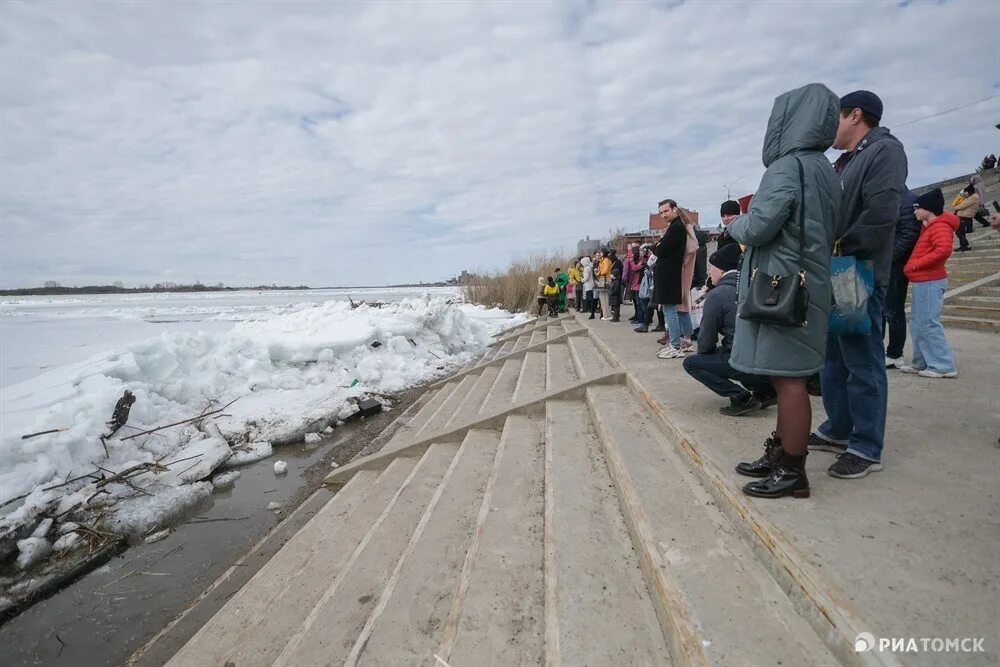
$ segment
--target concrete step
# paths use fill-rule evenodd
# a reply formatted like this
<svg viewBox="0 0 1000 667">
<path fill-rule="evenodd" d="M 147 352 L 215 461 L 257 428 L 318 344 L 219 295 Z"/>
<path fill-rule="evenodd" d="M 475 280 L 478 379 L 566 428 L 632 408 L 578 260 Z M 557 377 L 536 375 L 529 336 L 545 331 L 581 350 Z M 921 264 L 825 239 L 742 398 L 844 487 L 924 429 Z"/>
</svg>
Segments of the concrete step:
<svg viewBox="0 0 1000 667">
<path fill-rule="evenodd" d="M 984 331 L 995 333 L 1000 333 L 1000 320 L 966 317 L 961 317 L 950 315 L 942 315 L 941 319 L 943 326 L 949 327 Z"/>
<path fill-rule="evenodd" d="M 543 343 L 547 340 L 547 329 L 540 329 L 531 333 L 530 340 L 530 345 L 534 345 L 538 344 Z"/>
<path fill-rule="evenodd" d="M 551 339 L 566 333 L 566 330 L 562 323 L 547 327 L 546 331 L 547 333 L 547 339 Z"/>
<path fill-rule="evenodd" d="M 974 294 L 977 296 L 994 297 L 1000 298 L 1000 284 L 995 284 L 977 288 Z"/>
<path fill-rule="evenodd" d="M 437 655 L 449 665 L 542 665 L 544 656 L 543 621 L 545 612 L 543 568 L 544 502 L 544 453 L 542 427 L 538 420 L 522 415 L 511 415 L 506 420 L 501 439 L 502 451 L 490 501 L 480 507 L 474 540 L 467 555 L 460 585 Z"/>
<path fill-rule="evenodd" d="M 502 356 L 508 354 L 513 351 L 516 343 L 515 339 L 507 341 L 501 346 L 499 348 L 493 356 Z"/>
<path fill-rule="evenodd" d="M 397 431 L 387 443 L 386 447 L 391 447 L 401 442 L 412 440 L 431 416 L 435 414 L 440 407 L 451 395 L 460 382 L 454 381 L 445 384 L 438 388 L 437 392 L 411 420 Z"/>
<path fill-rule="evenodd" d="M 561 664 L 551 660 L 552 646 L 558 647 L 558 658 L 567 665 L 669 665 L 673 662 L 635 551 L 586 405 L 581 401 L 550 401 L 546 402 L 546 593 L 547 663 Z"/>
<path fill-rule="evenodd" d="M 420 427 L 415 433 L 415 436 L 440 430 L 449 420 L 453 416 L 479 379 L 479 374 L 475 372 L 461 377 L 457 382 L 456 386 L 447 399 L 438 405 L 437 409 Z"/>
<path fill-rule="evenodd" d="M 491 496 L 498 463 L 497 453 L 501 435 L 498 431 L 471 430 L 466 436 L 456 456 L 451 474 L 442 482 L 441 495 L 414 534 L 407 551 L 397 563 L 395 571 L 380 595 L 372 614 L 357 638 L 345 665 L 405 665 L 432 664 L 451 614 L 469 549 L 475 536 L 484 497 Z M 491 502 L 487 499 L 487 512 Z"/>
<path fill-rule="evenodd" d="M 597 347 L 589 336 L 575 336 L 569 338 L 567 342 L 576 373 L 582 379 L 595 376 L 610 371 L 613 366 Z"/>
<path fill-rule="evenodd" d="M 376 522 L 365 527 L 369 529 L 348 560 L 297 629 L 288 637 L 280 654 L 273 663 L 275 667 L 342 664 L 349 656 L 365 624 L 415 533 L 425 524 L 420 520 L 440 497 L 439 489 L 443 478 L 452 470 L 457 449 L 455 445 L 433 444 L 424 454 Z M 233 660 L 236 665 L 259 664 L 252 656 L 238 653 Z"/>
<path fill-rule="evenodd" d="M 546 350 L 547 361 L 546 366 L 546 390 L 550 391 L 567 386 L 577 381 L 579 377 L 572 362 L 568 346 L 565 342 L 549 344 Z"/>
<path fill-rule="evenodd" d="M 516 403 L 532 399 L 543 394 L 545 390 L 546 374 L 546 353 L 539 351 L 532 351 L 525 354 L 512 401 Z"/>
<path fill-rule="evenodd" d="M 501 370 L 501 365 L 494 365 L 484 368 L 470 389 L 463 396 L 457 408 L 448 415 L 444 427 L 470 420 L 479 413 Z"/>
<path fill-rule="evenodd" d="M 497 376 L 481 407 L 480 414 L 491 412 L 507 406 L 512 402 L 520 371 L 523 364 L 523 359 L 509 359 L 503 363 Z"/>
<path fill-rule="evenodd" d="M 978 261 L 971 259 L 966 260 L 959 260 L 945 264 L 945 267 L 948 271 L 949 275 L 956 272 L 969 273 L 980 273 L 985 276 L 1000 272 L 1000 260 L 994 261 Z"/>
<path fill-rule="evenodd" d="M 353 478 L 307 526 L 293 537 L 168 663 L 172 667 L 201 667 L 205 665 L 222 665 L 240 658 L 239 664 L 271 664 L 285 645 L 290 634 L 298 628 L 371 527 L 391 502 L 417 463 L 416 459 L 400 458 L 393 462 L 373 482 L 369 470 L 357 484 Z"/>
<path fill-rule="evenodd" d="M 955 304 L 955 305 L 946 303 L 942 311 L 943 315 L 959 317 L 959 318 L 972 319 L 995 320 L 1000 322 L 1000 307 L 981 307 Z"/>
<path fill-rule="evenodd" d="M 945 305 L 956 305 L 977 308 L 1000 308 L 1000 296 L 995 297 L 975 295 L 963 296 L 955 297 L 945 302 Z"/>
<path fill-rule="evenodd" d="M 609 385 L 587 387 L 586 395 L 625 517 L 667 635 L 672 637 L 676 655 L 678 650 L 695 664 L 758 665 L 838 665 L 827 648 L 740 536 L 690 469 L 686 460 L 682 460 L 644 407 L 640 406 L 626 387 Z"/>
<path fill-rule="evenodd" d="M 531 334 L 524 334 L 519 337 L 515 342 L 514 350 L 519 350 L 529 346 L 531 342 Z"/>
</svg>

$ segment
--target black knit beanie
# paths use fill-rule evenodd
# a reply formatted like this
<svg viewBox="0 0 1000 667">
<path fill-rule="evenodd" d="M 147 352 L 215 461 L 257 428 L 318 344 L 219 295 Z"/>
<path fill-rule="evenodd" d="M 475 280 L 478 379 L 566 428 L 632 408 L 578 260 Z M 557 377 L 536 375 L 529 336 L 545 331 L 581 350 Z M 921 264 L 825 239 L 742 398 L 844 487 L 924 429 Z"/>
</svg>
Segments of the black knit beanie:
<svg viewBox="0 0 1000 667">
<path fill-rule="evenodd" d="M 930 211 L 936 215 L 942 215 L 945 204 L 943 194 L 940 187 L 918 196 L 914 205 L 917 208 L 921 208 Z"/>
<path fill-rule="evenodd" d="M 739 203 L 733 200 L 729 200 L 722 203 L 720 211 L 720 215 L 724 216 L 727 215 L 740 215 L 742 211 Z"/>
</svg>

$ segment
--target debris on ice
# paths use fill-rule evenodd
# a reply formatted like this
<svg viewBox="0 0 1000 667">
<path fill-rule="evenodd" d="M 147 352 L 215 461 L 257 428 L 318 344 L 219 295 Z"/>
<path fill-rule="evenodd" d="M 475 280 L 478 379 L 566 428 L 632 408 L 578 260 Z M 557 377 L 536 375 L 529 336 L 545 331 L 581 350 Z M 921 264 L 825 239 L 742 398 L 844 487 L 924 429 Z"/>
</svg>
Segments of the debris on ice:
<svg viewBox="0 0 1000 667">
<path fill-rule="evenodd" d="M 337 468 L 341 465 L 335 461 L 331 461 L 331 468 Z"/>
<path fill-rule="evenodd" d="M 333 426 L 328 426 L 324 429 L 323 433 L 327 434 L 331 434 L 335 432 Z"/>
<path fill-rule="evenodd" d="M 306 433 L 304 437 L 304 442 L 307 444 L 313 444 L 321 442 L 321 436 L 317 433 L 313 432 L 311 433 Z"/>
<path fill-rule="evenodd" d="M 66 522 L 61 524 L 57 530 L 57 534 L 63 535 L 68 533 L 73 532 L 79 529 L 79 524 L 72 522 Z"/>
<path fill-rule="evenodd" d="M 271 511 L 280 509 L 282 507 L 281 503 L 275 502 L 270 502 L 267 507 L 268 510 Z"/>
<path fill-rule="evenodd" d="M 170 529 L 164 529 L 153 533 L 147 536 L 144 540 L 144 544 L 152 544 L 156 542 L 160 541 L 166 538 L 170 533 Z"/>
<path fill-rule="evenodd" d="M 275 462 L 273 467 L 275 475 L 284 475 L 287 471 L 287 462 L 280 460 Z"/>
</svg>

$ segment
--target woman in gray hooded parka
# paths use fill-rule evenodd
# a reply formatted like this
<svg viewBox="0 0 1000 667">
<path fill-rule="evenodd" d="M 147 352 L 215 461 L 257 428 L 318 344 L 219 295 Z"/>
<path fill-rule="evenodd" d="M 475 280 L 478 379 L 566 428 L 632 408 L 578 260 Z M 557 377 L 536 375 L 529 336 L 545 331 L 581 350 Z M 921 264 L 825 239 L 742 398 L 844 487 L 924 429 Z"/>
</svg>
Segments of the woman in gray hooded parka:
<svg viewBox="0 0 1000 667">
<path fill-rule="evenodd" d="M 828 319 L 831 300 L 829 266 L 842 195 L 841 183 L 824 153 L 833 143 L 838 125 L 839 99 L 823 84 L 810 84 L 780 95 L 775 101 L 765 134 L 762 155 L 766 171 L 746 213 L 734 221 L 727 228 L 732 237 L 747 246 L 739 277 L 738 301 L 741 307 L 746 299 L 751 273 L 758 268 L 766 274 L 794 276 L 799 272 L 798 211 L 804 205 L 805 233 L 804 263 L 809 301 L 806 324 L 801 327 L 783 326 L 737 318 L 730 364 L 737 371 L 770 377 L 778 396 L 776 432 L 765 442 L 765 454 L 757 461 L 737 465 L 739 474 L 764 478 L 746 485 L 743 492 L 757 497 L 809 496 L 809 485 L 804 466 L 811 423 L 811 406 L 806 386 L 807 377 L 818 372 L 824 364 Z M 800 187 L 799 164 L 804 172 L 804 193 Z"/>
</svg>

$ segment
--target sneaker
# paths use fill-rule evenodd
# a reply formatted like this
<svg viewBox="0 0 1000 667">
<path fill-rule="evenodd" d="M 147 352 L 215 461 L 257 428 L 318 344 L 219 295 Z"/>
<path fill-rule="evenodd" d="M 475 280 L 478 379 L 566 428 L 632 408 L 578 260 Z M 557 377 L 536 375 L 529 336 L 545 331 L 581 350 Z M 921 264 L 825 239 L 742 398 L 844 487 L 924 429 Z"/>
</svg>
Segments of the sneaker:
<svg viewBox="0 0 1000 667">
<path fill-rule="evenodd" d="M 761 404 L 761 408 L 764 409 L 776 405 L 778 401 L 777 398 L 777 394 L 773 391 L 767 392 L 755 391 L 751 393 Z"/>
<path fill-rule="evenodd" d="M 684 353 L 680 350 L 669 345 L 661 350 L 657 354 L 657 358 L 662 359 L 669 359 L 684 358 Z"/>
<path fill-rule="evenodd" d="M 817 433 L 810 433 L 809 440 L 807 446 L 809 451 L 825 451 L 838 454 L 842 454 L 846 452 L 848 447 L 847 443 L 837 443 L 824 438 Z"/>
<path fill-rule="evenodd" d="M 901 357 L 892 358 L 894 357 L 885 356 L 885 369 L 894 369 L 898 368 L 903 365 L 901 361 Z"/>
<path fill-rule="evenodd" d="M 928 368 L 918 372 L 919 377 L 932 378 L 954 378 L 958 376 L 957 371 L 947 371 L 943 372 L 932 370 Z"/>
<path fill-rule="evenodd" d="M 899 366 L 899 370 L 903 373 L 908 374 L 918 374 L 925 369 L 918 368 L 908 364 L 904 364 Z"/>
<path fill-rule="evenodd" d="M 613 319 L 614 318 L 606 317 L 602 317 L 601 320 L 604 321 L 612 321 Z"/>
<path fill-rule="evenodd" d="M 697 352 L 695 346 L 691 341 L 683 340 L 682 339 L 679 349 L 686 354 Z"/>
<path fill-rule="evenodd" d="M 665 331 L 665 327 L 661 325 L 658 325 L 651 330 L 651 331 L 656 332 L 663 332 Z"/>
<path fill-rule="evenodd" d="M 640 333 L 646 333 L 650 330 L 645 325 L 641 325 L 634 329 L 635 332 Z"/>
<path fill-rule="evenodd" d="M 762 405 L 760 401 L 751 394 L 748 393 L 740 397 L 735 397 L 730 399 L 730 405 L 719 408 L 719 412 L 726 416 L 741 416 L 761 409 Z"/>
<path fill-rule="evenodd" d="M 872 472 L 880 471 L 883 467 L 881 463 L 867 460 L 848 452 L 846 452 L 838 456 L 837 460 L 828 470 L 828 474 L 831 476 L 844 479 L 855 479 L 863 477 Z"/>
</svg>

